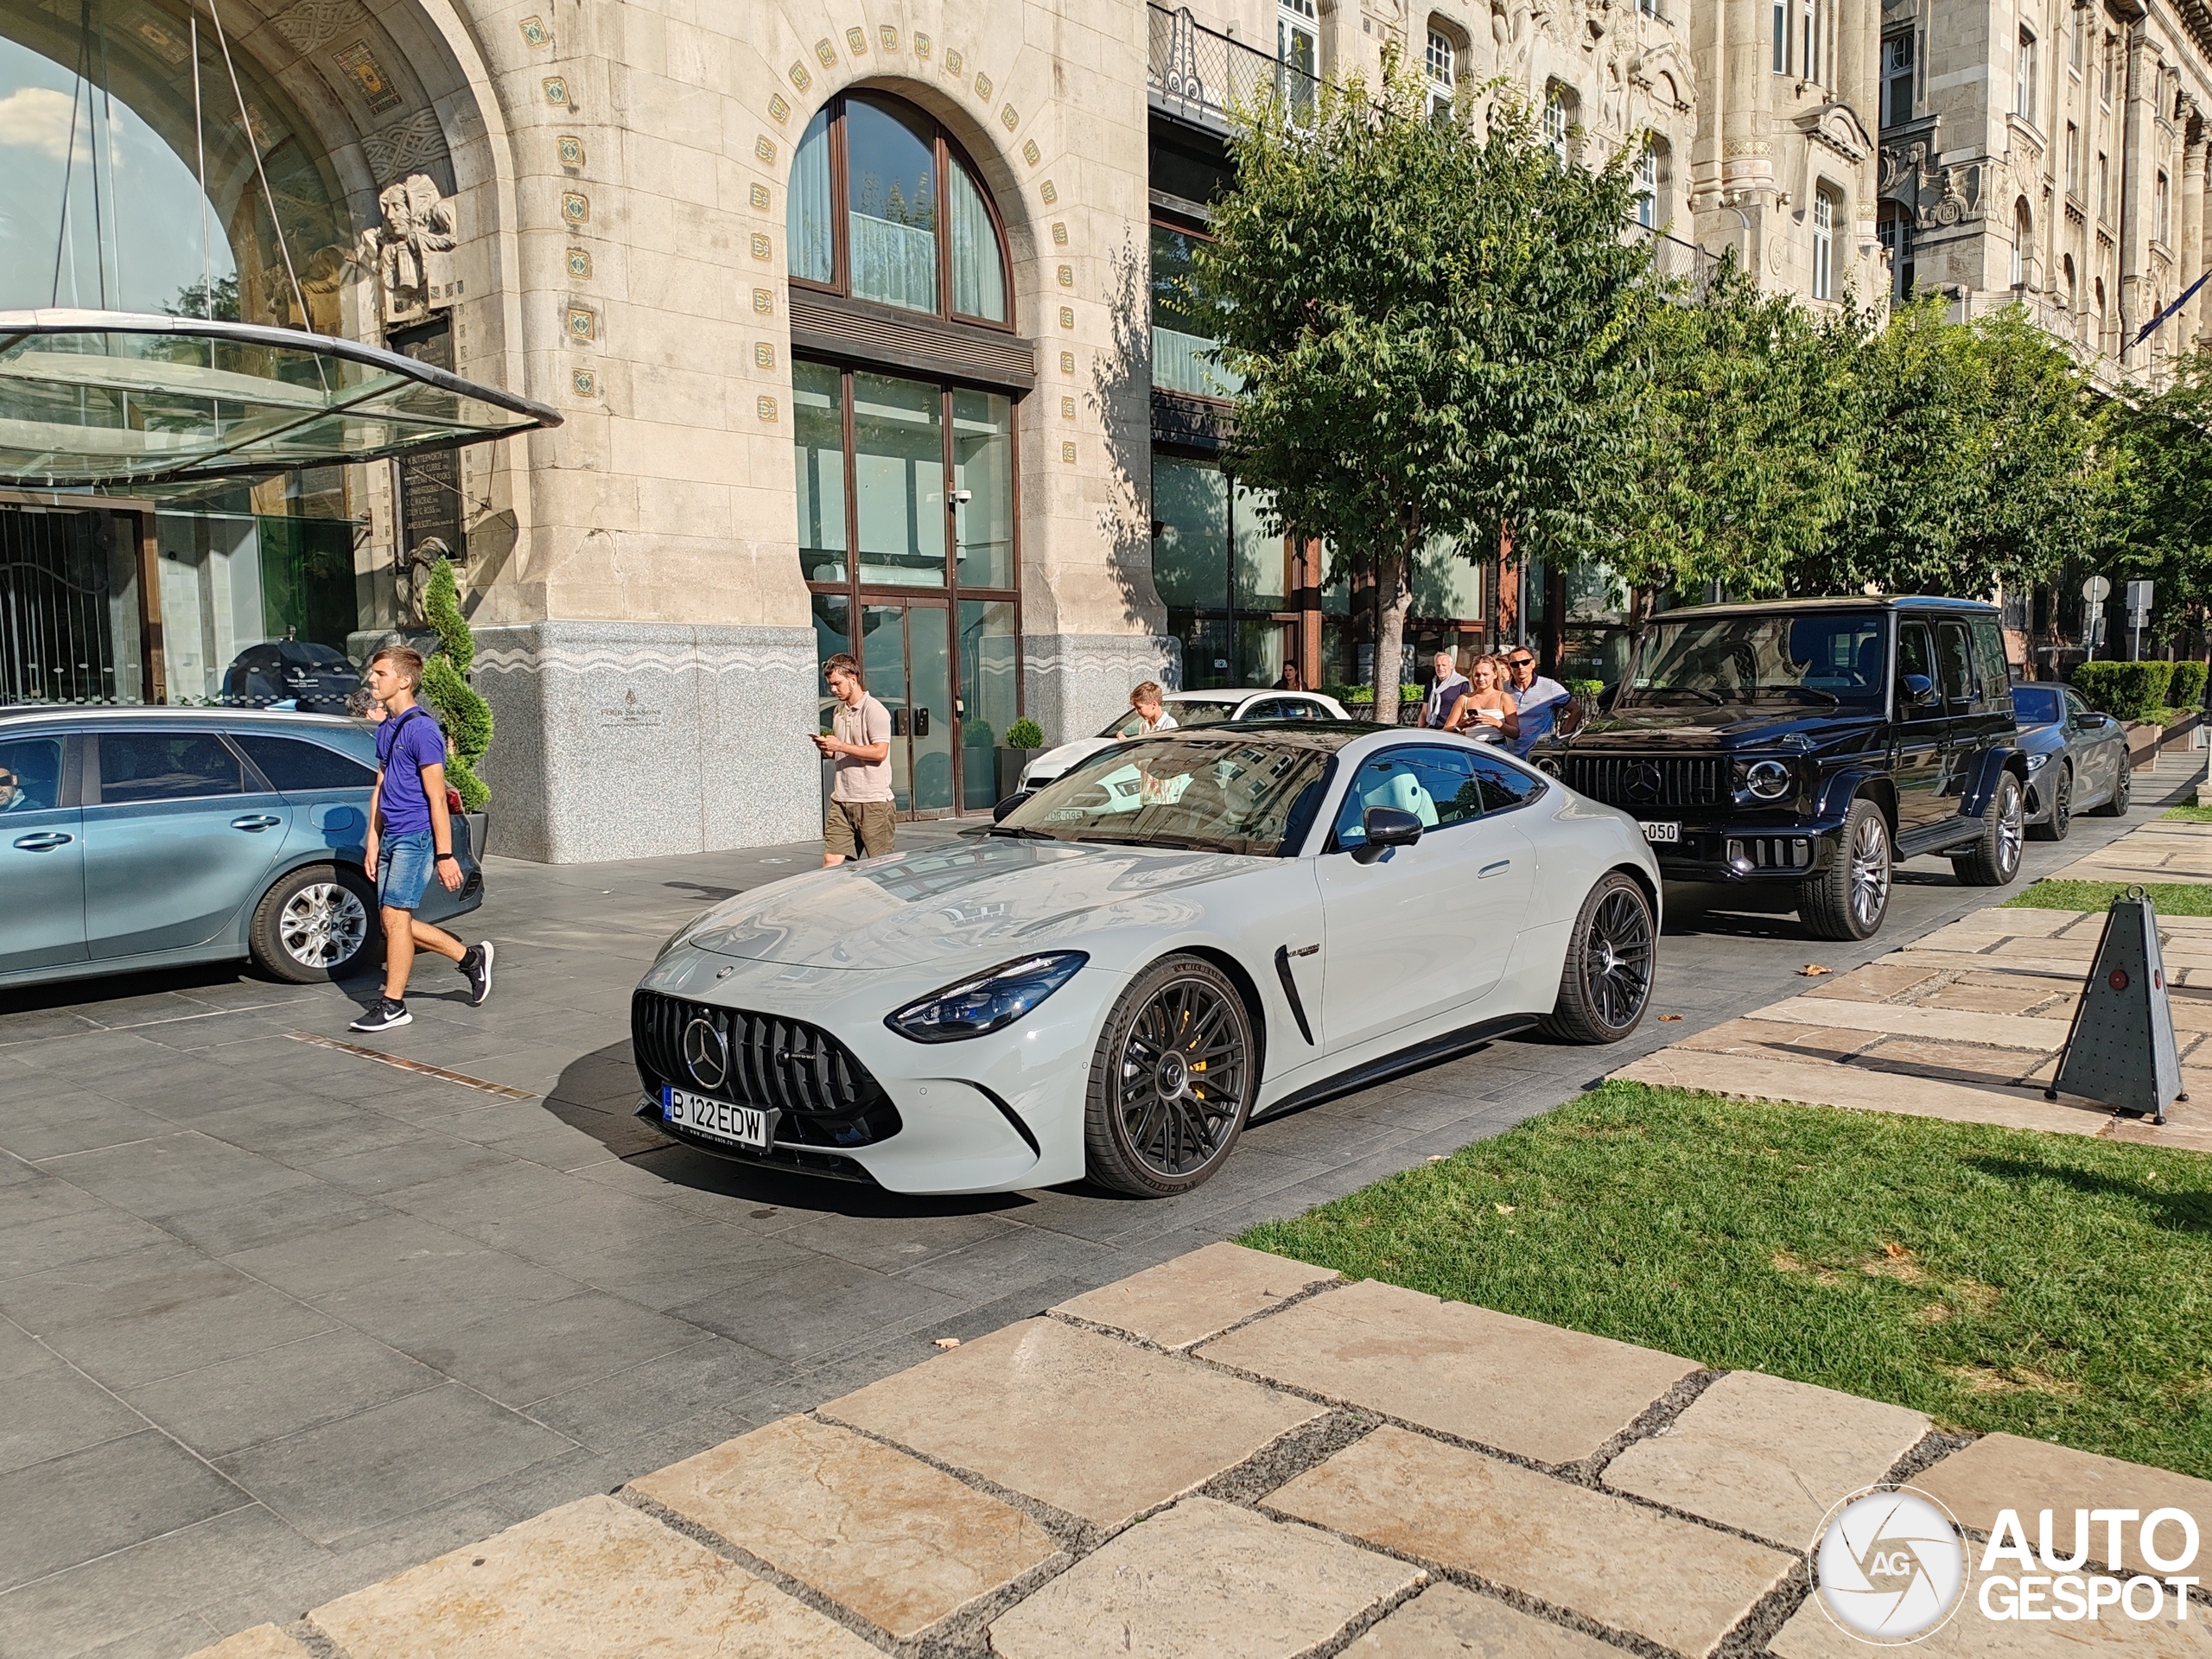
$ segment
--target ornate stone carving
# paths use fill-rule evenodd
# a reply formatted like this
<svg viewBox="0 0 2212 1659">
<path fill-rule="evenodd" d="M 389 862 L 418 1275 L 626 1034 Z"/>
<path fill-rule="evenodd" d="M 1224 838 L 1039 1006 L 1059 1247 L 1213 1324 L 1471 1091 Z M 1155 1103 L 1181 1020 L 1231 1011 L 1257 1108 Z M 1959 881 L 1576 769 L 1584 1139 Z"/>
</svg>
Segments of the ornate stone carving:
<svg viewBox="0 0 2212 1659">
<path fill-rule="evenodd" d="M 295 51 L 303 55 L 316 51 L 341 35 L 363 29 L 368 22 L 368 11 L 359 0 L 302 0 L 272 18 L 271 25 Z"/>
<path fill-rule="evenodd" d="M 384 322 L 388 326 L 419 320 L 433 310 L 452 305 L 461 289 L 453 274 L 451 251 L 457 241 L 454 208 L 429 175 L 416 174 L 379 193 L 384 223 L 363 233 L 353 259 L 372 275 L 381 296 Z"/>
<path fill-rule="evenodd" d="M 1832 102 L 1794 118 L 1796 126 L 1810 139 L 1834 151 L 1855 168 L 1875 148 L 1875 142 L 1852 106 L 1840 102 Z"/>
<path fill-rule="evenodd" d="M 361 145 L 372 173 L 379 187 L 401 181 L 411 174 L 419 173 L 447 159 L 448 149 L 436 111 L 426 107 L 361 138 Z"/>
</svg>

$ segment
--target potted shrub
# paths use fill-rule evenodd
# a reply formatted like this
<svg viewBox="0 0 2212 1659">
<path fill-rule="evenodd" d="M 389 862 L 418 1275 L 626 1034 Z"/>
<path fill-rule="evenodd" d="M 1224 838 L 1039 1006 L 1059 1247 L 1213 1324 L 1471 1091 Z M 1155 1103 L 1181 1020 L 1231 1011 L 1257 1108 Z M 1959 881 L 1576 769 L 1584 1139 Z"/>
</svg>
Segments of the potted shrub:
<svg viewBox="0 0 2212 1659">
<path fill-rule="evenodd" d="M 1037 722 L 1025 715 L 1011 722 L 1004 734 L 1004 742 L 995 747 L 997 798 L 1001 801 L 1019 790 L 1021 771 L 1045 749 L 1044 734 Z"/>
<path fill-rule="evenodd" d="M 474 770 L 488 749 L 494 727 L 489 703 L 469 684 L 466 677 L 474 658 L 474 634 L 459 606 L 456 580 L 449 560 L 441 557 L 433 567 L 423 596 L 423 616 L 438 635 L 438 648 L 425 661 L 423 685 L 423 698 L 431 705 L 448 739 L 447 778 L 460 794 L 468 825 L 471 849 L 480 861 L 487 850 L 489 790 Z"/>
</svg>

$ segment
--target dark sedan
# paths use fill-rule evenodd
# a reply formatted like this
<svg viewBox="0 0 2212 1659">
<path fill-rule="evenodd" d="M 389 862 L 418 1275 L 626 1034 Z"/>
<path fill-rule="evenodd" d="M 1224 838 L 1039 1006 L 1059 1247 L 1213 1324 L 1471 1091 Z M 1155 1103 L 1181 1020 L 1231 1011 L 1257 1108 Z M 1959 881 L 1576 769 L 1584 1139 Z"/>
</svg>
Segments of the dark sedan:
<svg viewBox="0 0 2212 1659">
<path fill-rule="evenodd" d="M 359 672 L 346 657 L 329 646 L 306 641 L 280 640 L 250 646 L 238 656 L 225 672 L 222 700 L 233 706 L 295 708 L 301 712 L 340 715 L 346 714 L 348 700 L 361 684 Z"/>
<path fill-rule="evenodd" d="M 2091 709 L 2071 686 L 2043 683 L 2015 685 L 2012 695 L 2018 732 L 2016 743 L 2028 766 L 2027 819 L 2031 834 L 2043 840 L 2063 840 L 2076 811 L 2117 817 L 2126 812 L 2132 788 L 2126 724 Z"/>
</svg>

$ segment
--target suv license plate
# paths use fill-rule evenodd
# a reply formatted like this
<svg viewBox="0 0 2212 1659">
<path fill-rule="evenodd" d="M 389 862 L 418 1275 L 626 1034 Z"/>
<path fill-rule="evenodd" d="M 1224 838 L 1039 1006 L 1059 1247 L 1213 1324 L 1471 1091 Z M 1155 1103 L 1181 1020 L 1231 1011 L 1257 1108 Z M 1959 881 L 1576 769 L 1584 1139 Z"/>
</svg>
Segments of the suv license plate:
<svg viewBox="0 0 2212 1659">
<path fill-rule="evenodd" d="M 718 1141 L 764 1152 L 770 1145 L 769 1116 L 765 1110 L 664 1086 L 661 1092 L 664 1121 Z"/>
<path fill-rule="evenodd" d="M 1680 842 L 1681 827 L 1680 822 L 1644 822 L 1640 825 L 1647 843 L 1662 844 L 1676 844 Z"/>
</svg>

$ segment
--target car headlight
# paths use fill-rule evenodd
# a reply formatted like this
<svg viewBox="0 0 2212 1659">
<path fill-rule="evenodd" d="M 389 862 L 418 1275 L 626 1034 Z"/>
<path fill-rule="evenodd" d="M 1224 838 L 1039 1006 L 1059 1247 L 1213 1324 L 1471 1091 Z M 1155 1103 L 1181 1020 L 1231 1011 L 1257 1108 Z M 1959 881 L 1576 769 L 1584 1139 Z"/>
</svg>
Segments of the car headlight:
<svg viewBox="0 0 2212 1659">
<path fill-rule="evenodd" d="M 2047 753 L 2031 753 L 2025 757 L 2026 770 L 2031 774 L 2042 769 L 2051 757 Z"/>
<path fill-rule="evenodd" d="M 1068 981 L 1088 960 L 1087 952 L 1068 951 L 1046 953 L 1012 962 L 932 993 L 887 1016 L 886 1025 L 901 1035 L 925 1043 L 961 1040 L 997 1031 L 1027 1014 Z"/>
<path fill-rule="evenodd" d="M 1780 800 L 1790 792 L 1794 782 L 1789 767 L 1784 762 L 1770 759 L 1753 762 L 1747 768 L 1745 776 L 1745 788 L 1755 798 L 1769 801 Z"/>
<path fill-rule="evenodd" d="M 1560 764 L 1554 756 L 1544 755 L 1535 759 L 1535 763 L 1538 770 L 1553 779 L 1560 779 L 1562 775 Z"/>
</svg>

